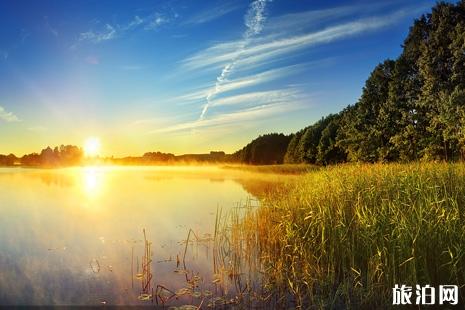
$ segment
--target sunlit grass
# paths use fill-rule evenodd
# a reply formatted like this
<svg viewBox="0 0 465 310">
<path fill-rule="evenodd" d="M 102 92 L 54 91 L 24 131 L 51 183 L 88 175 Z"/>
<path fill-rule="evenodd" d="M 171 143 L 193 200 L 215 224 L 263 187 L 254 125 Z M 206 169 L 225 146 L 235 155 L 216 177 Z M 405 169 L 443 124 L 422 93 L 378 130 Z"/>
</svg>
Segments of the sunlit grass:
<svg viewBox="0 0 465 310">
<path fill-rule="evenodd" d="M 226 169 L 231 169 L 244 171 L 261 173 L 280 174 L 287 174 L 294 175 L 307 173 L 319 169 L 319 167 L 314 165 L 302 164 L 293 164 L 271 165 L 237 165 L 229 164 L 231 165 L 226 165 L 221 168 Z"/>
<path fill-rule="evenodd" d="M 465 234 L 464 224 L 465 194 L 465 166 L 461 164 L 423 163 L 404 165 L 400 164 L 350 165 L 326 168 L 307 174 L 286 187 L 267 192 L 261 200 L 261 207 L 251 210 L 240 220 L 231 221 L 231 249 L 248 259 L 256 251 L 258 263 L 263 266 L 265 278 L 263 285 L 278 304 L 285 306 L 300 306 L 306 308 L 312 305 L 323 308 L 342 307 L 352 308 L 385 306 L 391 304 L 391 295 L 393 284 L 429 284 L 436 287 L 441 284 L 453 284 L 461 286 L 465 284 Z"/>
</svg>

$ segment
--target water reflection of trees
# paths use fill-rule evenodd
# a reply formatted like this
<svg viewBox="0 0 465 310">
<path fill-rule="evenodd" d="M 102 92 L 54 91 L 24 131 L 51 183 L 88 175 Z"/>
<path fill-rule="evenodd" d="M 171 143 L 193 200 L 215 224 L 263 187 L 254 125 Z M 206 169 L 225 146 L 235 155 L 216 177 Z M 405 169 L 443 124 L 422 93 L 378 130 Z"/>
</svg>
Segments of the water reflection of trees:
<svg viewBox="0 0 465 310">
<path fill-rule="evenodd" d="M 51 172 L 50 173 L 46 172 L 44 173 L 33 173 L 29 175 L 32 177 L 38 179 L 40 179 L 45 185 L 50 186 L 57 186 L 62 188 L 71 187 L 75 185 L 75 181 L 70 175 Z"/>
<path fill-rule="evenodd" d="M 285 185 L 289 180 L 284 180 L 272 179 L 268 180 L 261 178 L 239 178 L 233 180 L 241 185 L 244 189 L 246 191 L 252 195 L 260 199 L 268 195 L 269 194 L 283 189 Z"/>
</svg>

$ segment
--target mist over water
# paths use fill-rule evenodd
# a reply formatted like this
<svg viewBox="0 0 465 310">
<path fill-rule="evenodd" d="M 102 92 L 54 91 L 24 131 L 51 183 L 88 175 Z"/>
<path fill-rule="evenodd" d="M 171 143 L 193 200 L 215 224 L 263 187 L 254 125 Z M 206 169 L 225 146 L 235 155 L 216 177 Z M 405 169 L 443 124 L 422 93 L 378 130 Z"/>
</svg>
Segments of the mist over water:
<svg viewBox="0 0 465 310">
<path fill-rule="evenodd" d="M 161 167 L 145 168 L 88 167 L 52 170 L 4 168 L 0 169 L 0 305 L 101 304 L 142 304 L 138 299 L 141 283 L 133 277 L 139 271 L 144 249 L 142 230 L 146 230 L 147 238 L 152 244 L 153 260 L 152 265 L 154 284 L 161 284 L 176 290 L 185 286 L 185 275 L 175 273 L 177 256 L 181 256 L 185 246 L 182 242 L 191 228 L 201 238 L 208 239 L 213 233 L 217 206 L 226 211 L 253 197 L 240 182 L 252 177 L 213 167 L 175 167 L 165 168 Z M 219 289 L 212 282 L 211 246 L 207 243 L 190 245 L 186 257 L 189 269 L 201 277 L 203 289 L 212 291 Z M 222 293 L 235 290 L 223 282 Z"/>
</svg>

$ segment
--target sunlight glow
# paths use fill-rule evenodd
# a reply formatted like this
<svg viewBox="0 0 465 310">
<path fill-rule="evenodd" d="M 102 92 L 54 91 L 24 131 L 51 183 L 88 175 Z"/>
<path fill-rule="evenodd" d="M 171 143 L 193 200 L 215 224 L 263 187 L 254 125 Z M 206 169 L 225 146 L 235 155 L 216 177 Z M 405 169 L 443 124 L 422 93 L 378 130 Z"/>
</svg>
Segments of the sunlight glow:
<svg viewBox="0 0 465 310">
<path fill-rule="evenodd" d="M 90 137 L 88 138 L 87 138 L 84 144 L 84 152 L 86 157 L 95 157 L 100 155 L 100 151 L 101 145 L 99 138 L 95 137 Z"/>
<path fill-rule="evenodd" d="M 84 191 L 89 198 L 93 198 L 97 197 L 100 193 L 102 188 L 103 179 L 103 175 L 101 171 L 95 168 L 86 168 L 83 172 L 83 187 Z"/>
</svg>

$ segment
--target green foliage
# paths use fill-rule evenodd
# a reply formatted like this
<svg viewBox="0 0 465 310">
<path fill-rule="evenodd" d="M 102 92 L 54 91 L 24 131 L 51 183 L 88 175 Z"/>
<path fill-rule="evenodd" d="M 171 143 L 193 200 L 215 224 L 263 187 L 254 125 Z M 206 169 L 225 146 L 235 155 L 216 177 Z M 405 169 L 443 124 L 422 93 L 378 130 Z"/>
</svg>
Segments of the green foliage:
<svg viewBox="0 0 465 310">
<path fill-rule="evenodd" d="M 339 135 L 340 144 L 345 145 L 346 151 L 350 160 L 357 161 L 374 162 L 380 160 L 386 160 L 389 156 L 389 141 L 393 131 L 392 125 L 395 125 L 395 118 L 396 110 L 390 105 L 388 100 L 389 94 L 389 84 L 392 80 L 395 62 L 388 60 L 383 63 L 378 65 L 371 74 L 365 85 L 361 98 L 349 115 L 348 115 Z"/>
<path fill-rule="evenodd" d="M 299 144 L 301 138 L 305 130 L 306 129 L 302 130 L 301 130 L 296 133 L 291 135 L 291 139 L 289 143 L 285 154 L 284 161 L 284 162 L 289 163 L 299 163 L 297 151 L 297 147 Z"/>
<path fill-rule="evenodd" d="M 300 163 L 323 164 L 335 163 L 344 161 L 346 157 L 344 152 L 336 143 L 337 134 L 340 121 L 340 115 L 329 115 L 316 123 L 300 131 L 293 135 L 286 152 L 284 159 L 286 163 Z"/>
<path fill-rule="evenodd" d="M 15 165 L 15 164 L 18 160 L 18 159 L 14 154 L 10 154 L 8 155 L 0 155 L 0 166 L 11 166 Z"/>
<path fill-rule="evenodd" d="M 170 153 L 152 152 L 147 152 L 142 156 L 143 160 L 149 163 L 154 162 L 163 162 L 174 161 L 175 159 L 175 155 Z"/>
<path fill-rule="evenodd" d="M 240 162 L 250 164 L 282 164 L 284 160 L 284 156 L 292 136 L 287 136 L 283 134 L 269 134 L 258 137 L 242 149 L 233 154 L 233 157 Z"/>
<path fill-rule="evenodd" d="M 34 153 L 29 154 L 25 155 L 20 159 L 20 163 L 25 166 L 70 166 L 80 164 L 83 157 L 83 151 L 79 147 L 71 145 L 61 145 L 60 147 L 56 147 L 53 149 L 49 147 L 42 150 L 40 154 Z"/>
<path fill-rule="evenodd" d="M 404 43 L 401 55 L 395 60 L 387 60 L 375 67 L 366 82 L 359 101 L 335 115 L 330 115 L 292 135 L 284 157 L 285 163 L 307 163 L 323 165 L 347 161 L 376 162 L 425 160 L 453 160 L 464 159 L 465 153 L 465 0 L 455 5 L 441 2 L 437 4 L 430 13 L 415 20 Z M 250 153 L 244 158 L 250 158 Z"/>
</svg>

